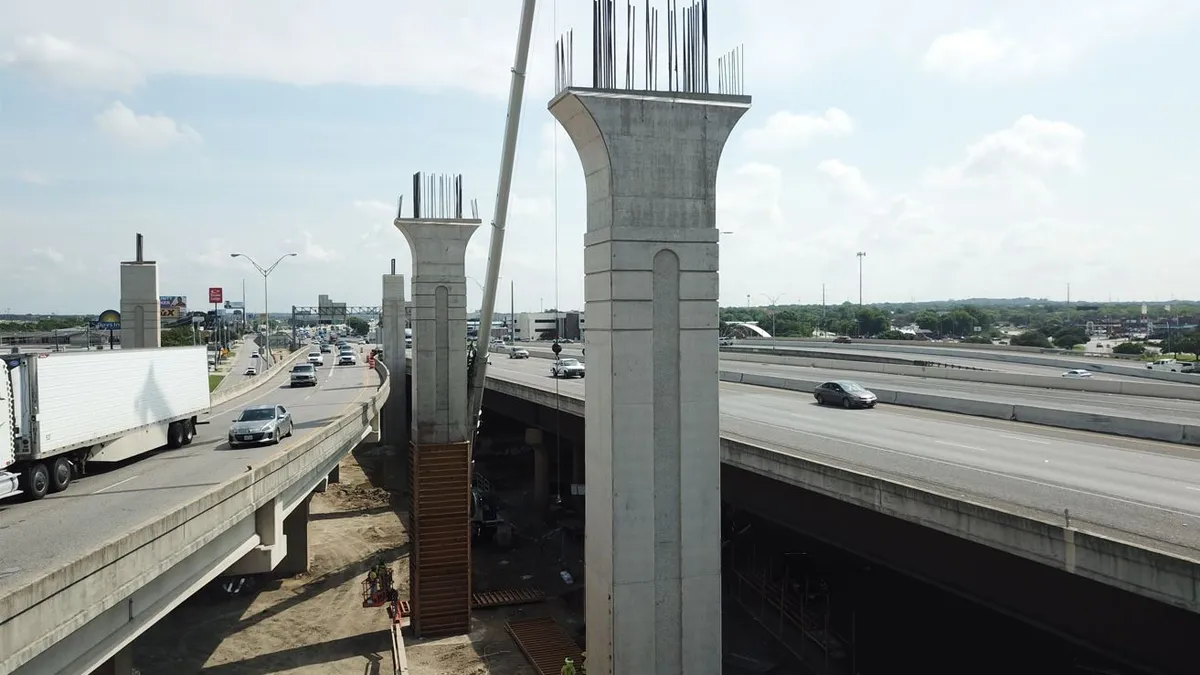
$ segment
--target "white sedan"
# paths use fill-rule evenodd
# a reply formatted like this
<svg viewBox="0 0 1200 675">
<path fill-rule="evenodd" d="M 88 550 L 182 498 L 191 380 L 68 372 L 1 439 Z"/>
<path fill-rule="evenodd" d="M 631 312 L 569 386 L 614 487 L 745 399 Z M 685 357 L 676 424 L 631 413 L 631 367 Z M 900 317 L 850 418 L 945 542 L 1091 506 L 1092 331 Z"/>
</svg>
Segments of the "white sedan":
<svg viewBox="0 0 1200 675">
<path fill-rule="evenodd" d="M 1094 374 L 1090 371 L 1083 369 L 1073 369 L 1063 373 L 1061 377 L 1072 379 L 1083 379 L 1092 378 Z"/>
</svg>

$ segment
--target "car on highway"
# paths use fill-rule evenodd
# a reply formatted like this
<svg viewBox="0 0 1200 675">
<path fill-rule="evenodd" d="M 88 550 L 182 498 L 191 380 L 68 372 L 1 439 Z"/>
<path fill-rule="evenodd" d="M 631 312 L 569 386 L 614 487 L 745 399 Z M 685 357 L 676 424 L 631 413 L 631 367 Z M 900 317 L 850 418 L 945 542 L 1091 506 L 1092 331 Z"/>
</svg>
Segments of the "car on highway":
<svg viewBox="0 0 1200 675">
<path fill-rule="evenodd" d="M 734 339 L 731 337 L 719 337 L 719 346 L 734 346 Z"/>
<path fill-rule="evenodd" d="M 245 369 L 244 374 L 246 376 L 257 376 L 257 369 L 253 364 Z"/>
<path fill-rule="evenodd" d="M 530 356 L 528 350 L 522 348 L 516 347 L 511 347 L 509 350 L 509 359 L 528 359 Z"/>
<path fill-rule="evenodd" d="M 561 377 L 566 378 L 577 377 L 581 378 L 585 377 L 585 365 L 578 360 L 573 358 L 562 358 L 554 361 L 550 368 L 551 377 Z"/>
<path fill-rule="evenodd" d="M 260 405 L 244 408 L 231 425 L 228 434 L 228 443 L 231 448 L 262 443 L 278 444 L 281 439 L 292 435 L 294 426 L 291 414 L 281 405 Z"/>
<path fill-rule="evenodd" d="M 840 405 L 845 408 L 873 408 L 877 402 L 877 396 L 857 382 L 845 380 L 824 382 L 814 389 L 814 397 L 819 405 Z"/>
<path fill-rule="evenodd" d="M 308 354 L 307 359 L 308 364 L 318 367 L 324 364 L 324 359 L 320 351 L 313 351 Z"/>
<path fill-rule="evenodd" d="M 322 353 L 332 353 L 332 346 L 327 343 L 321 343 L 319 350 Z"/>
<path fill-rule="evenodd" d="M 833 343 L 840 344 L 852 344 L 852 339 L 847 336 L 836 336 L 832 341 Z"/>
<path fill-rule="evenodd" d="M 357 361 L 355 354 L 351 351 L 344 351 L 339 354 L 337 365 L 355 365 Z"/>
<path fill-rule="evenodd" d="M 295 364 L 290 373 L 290 384 L 292 387 L 303 386 L 316 386 L 318 383 L 316 367 L 312 363 Z"/>
<path fill-rule="evenodd" d="M 1072 379 L 1082 379 L 1091 378 L 1095 375 L 1092 372 L 1085 369 L 1072 369 L 1061 374 L 1061 377 Z"/>
</svg>

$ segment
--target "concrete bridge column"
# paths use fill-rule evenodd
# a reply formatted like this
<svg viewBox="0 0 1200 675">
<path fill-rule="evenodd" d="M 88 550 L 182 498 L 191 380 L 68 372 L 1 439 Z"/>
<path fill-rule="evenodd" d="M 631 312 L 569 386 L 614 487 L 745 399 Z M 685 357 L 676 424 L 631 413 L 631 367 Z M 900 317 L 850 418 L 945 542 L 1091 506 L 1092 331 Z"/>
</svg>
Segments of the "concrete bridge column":
<svg viewBox="0 0 1200 675">
<path fill-rule="evenodd" d="M 410 533 L 413 550 L 410 568 L 410 596 L 413 632 L 422 637 L 463 634 L 469 631 L 471 581 L 470 546 L 470 443 L 474 429 L 473 421 L 468 422 L 467 377 L 465 250 L 469 239 L 482 221 L 476 219 L 397 218 L 395 224 L 408 240 L 413 256 L 412 295 L 412 423 L 410 431 L 411 484 Z M 403 373 L 403 357 L 396 361 Z"/>
<path fill-rule="evenodd" d="M 588 218 L 585 240 L 585 305 L 587 316 L 586 443 L 586 591 L 589 669 L 605 675 L 704 675 L 721 672 L 720 481 L 718 350 L 718 234 L 715 217 L 717 167 L 727 137 L 751 103 L 749 97 L 668 92 L 621 91 L 567 88 L 548 106 L 573 142 L 582 161 L 587 188 Z"/>
<path fill-rule="evenodd" d="M 548 511 L 549 504 L 550 482 L 547 451 L 545 447 L 542 430 L 535 428 L 530 428 L 525 431 L 525 443 L 532 448 L 534 465 L 533 480 L 533 488 L 534 504 L 540 516 L 544 517 Z"/>
<path fill-rule="evenodd" d="M 120 301 L 121 323 L 120 334 L 122 349 L 161 347 L 161 322 L 157 267 L 156 262 L 143 260 L 142 235 L 138 234 L 137 239 L 135 260 L 120 263 Z"/>
<path fill-rule="evenodd" d="M 308 572 L 310 559 L 309 540 L 309 519 L 311 496 L 309 493 L 283 520 L 282 529 L 286 543 L 285 547 L 286 553 L 275 569 L 276 575 L 280 577 L 289 577 Z"/>
<path fill-rule="evenodd" d="M 255 530 L 259 537 L 260 543 L 226 571 L 224 576 L 232 576 L 267 573 L 277 568 L 287 553 L 288 539 L 284 523 L 285 518 L 278 498 L 270 500 L 255 511 Z"/>
<path fill-rule="evenodd" d="M 115 654 L 92 673 L 92 675 L 132 675 L 133 669 L 132 646 L 126 646 Z"/>
<path fill-rule="evenodd" d="M 406 323 L 406 317 L 404 276 L 392 273 L 382 276 L 383 290 L 382 312 L 380 322 L 382 337 L 383 360 L 393 378 L 388 399 L 382 409 L 382 419 L 383 443 L 391 449 L 384 459 L 385 489 L 395 493 L 406 494 L 409 489 L 409 456 L 408 389 L 406 385 L 406 352 L 404 334 Z"/>
</svg>

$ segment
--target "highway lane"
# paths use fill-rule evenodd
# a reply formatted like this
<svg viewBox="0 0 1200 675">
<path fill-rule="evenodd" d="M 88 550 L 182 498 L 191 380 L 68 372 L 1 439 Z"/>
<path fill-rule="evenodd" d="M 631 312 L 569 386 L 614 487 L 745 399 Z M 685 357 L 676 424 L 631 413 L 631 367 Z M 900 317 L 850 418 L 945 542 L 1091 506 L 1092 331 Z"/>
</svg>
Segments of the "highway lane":
<svg viewBox="0 0 1200 675">
<path fill-rule="evenodd" d="M 809 394 L 722 382 L 722 434 L 801 457 L 890 478 L 1035 517 L 1055 518 L 1069 509 L 1073 525 L 1196 556 L 1200 546 L 1200 451 L 1176 445 L 892 406 L 863 411 L 817 406 Z M 545 360 L 520 361 L 494 358 L 490 376 L 551 390 L 556 386 Z M 560 392 L 582 398 L 585 384 L 580 380 L 558 380 Z"/>
<path fill-rule="evenodd" d="M 145 523 L 279 453 L 351 410 L 354 404 L 369 397 L 379 384 L 378 375 L 361 361 L 358 366 L 320 367 L 318 387 L 289 388 L 286 372 L 275 374 L 269 383 L 213 410 L 192 444 L 177 450 L 162 450 L 78 480 L 64 491 L 36 502 L 0 501 L 0 595 L 27 583 L 50 570 L 57 569 L 82 554 Z M 280 403 L 293 414 L 295 434 L 278 445 L 230 449 L 226 441 L 228 426 L 244 406 Z"/>
<path fill-rule="evenodd" d="M 1049 389 L 867 372 L 722 360 L 720 365 L 723 370 L 808 380 L 854 380 L 865 386 L 974 400 L 1047 407 L 1095 414 L 1128 417 L 1176 423 L 1200 424 L 1200 401 L 1157 398 L 1060 389 Z"/>
<path fill-rule="evenodd" d="M 233 357 L 233 363 L 228 372 L 215 391 L 219 391 L 240 384 L 251 377 L 244 374 L 246 370 L 253 362 L 257 367 L 258 358 L 252 358 L 252 355 L 258 352 L 258 347 L 253 341 L 254 334 L 244 336 Z"/>
</svg>

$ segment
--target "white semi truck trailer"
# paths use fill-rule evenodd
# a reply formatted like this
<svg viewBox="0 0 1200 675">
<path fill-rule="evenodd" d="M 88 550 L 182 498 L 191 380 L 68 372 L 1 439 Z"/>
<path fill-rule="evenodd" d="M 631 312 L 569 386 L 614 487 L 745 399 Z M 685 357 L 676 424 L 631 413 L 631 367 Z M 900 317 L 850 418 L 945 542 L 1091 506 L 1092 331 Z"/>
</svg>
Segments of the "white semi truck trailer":
<svg viewBox="0 0 1200 675">
<path fill-rule="evenodd" d="M 20 494 L 32 501 L 67 488 L 73 478 L 85 474 L 89 463 L 120 462 L 161 447 L 178 448 L 193 442 L 198 416 L 210 408 L 207 358 L 204 346 L 171 348 L 0 355 L 3 376 L 0 380 L 0 499 Z"/>
</svg>

